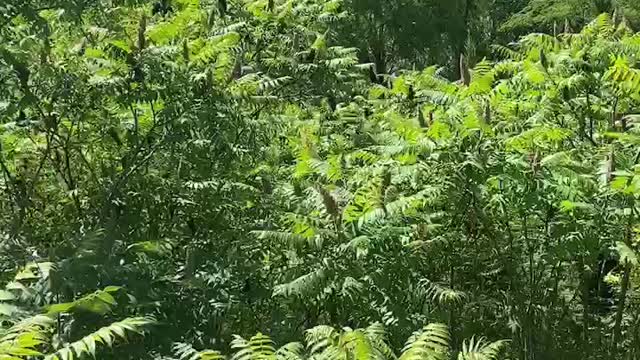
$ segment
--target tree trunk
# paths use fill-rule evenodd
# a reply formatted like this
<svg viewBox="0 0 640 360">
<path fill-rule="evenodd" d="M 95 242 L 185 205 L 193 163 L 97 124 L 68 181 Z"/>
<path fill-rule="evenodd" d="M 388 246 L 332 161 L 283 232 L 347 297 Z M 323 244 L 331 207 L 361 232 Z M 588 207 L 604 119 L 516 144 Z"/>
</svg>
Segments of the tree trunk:
<svg viewBox="0 0 640 360">
<path fill-rule="evenodd" d="M 613 333 L 612 346 L 613 350 L 617 350 L 621 334 L 621 326 L 624 313 L 626 298 L 629 286 L 631 272 L 632 268 L 631 264 L 627 261 L 624 265 L 624 271 L 615 317 Z M 633 234 L 632 230 L 633 216 L 629 216 L 625 237 L 625 243 L 630 246 Z M 633 164 L 637 164 L 640 157 L 640 151 L 639 149 Z"/>
<path fill-rule="evenodd" d="M 452 350 L 453 358 L 457 357 L 457 350 L 456 344 L 457 344 L 455 327 L 456 329 L 456 319 L 455 319 L 457 307 L 455 302 L 449 304 L 449 315 L 448 324 L 450 335 L 450 341 Z M 451 290 L 454 290 L 454 277 L 455 271 L 453 263 L 451 263 L 449 271 L 450 271 L 449 278 L 449 286 Z"/>
<path fill-rule="evenodd" d="M 372 58 L 372 62 L 374 63 L 375 71 L 378 77 L 378 81 L 380 80 L 380 76 L 387 73 L 386 60 L 385 35 L 384 26 L 382 23 L 375 32 L 375 38 L 370 41 L 369 46 L 370 57 Z"/>
<path fill-rule="evenodd" d="M 621 285 L 621 290 L 619 295 L 617 308 L 615 318 L 613 334 L 613 348 L 617 350 L 621 334 L 621 325 L 623 317 L 626 299 L 627 294 L 630 280 L 631 267 L 628 263 L 624 269 L 623 279 Z"/>
<path fill-rule="evenodd" d="M 589 350 L 587 349 L 589 342 L 589 329 L 590 317 L 589 312 L 590 308 L 589 303 L 589 288 L 590 272 L 586 268 L 586 264 L 583 258 L 581 262 L 582 268 L 582 295 L 583 317 L 583 344 L 585 344 L 584 352 L 587 354 Z"/>
</svg>

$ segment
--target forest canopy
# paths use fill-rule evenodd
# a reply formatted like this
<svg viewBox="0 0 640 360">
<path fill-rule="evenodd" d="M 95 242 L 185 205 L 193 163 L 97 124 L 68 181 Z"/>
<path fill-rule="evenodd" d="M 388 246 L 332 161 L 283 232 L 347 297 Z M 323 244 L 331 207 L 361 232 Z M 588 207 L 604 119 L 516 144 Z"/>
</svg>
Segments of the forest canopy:
<svg viewBox="0 0 640 360">
<path fill-rule="evenodd" d="M 341 360 L 640 359 L 640 33 L 640 3 L 634 0 L 104 0 L 4 0 L 0 10 L 0 360 L 134 359 L 139 360 Z"/>
</svg>

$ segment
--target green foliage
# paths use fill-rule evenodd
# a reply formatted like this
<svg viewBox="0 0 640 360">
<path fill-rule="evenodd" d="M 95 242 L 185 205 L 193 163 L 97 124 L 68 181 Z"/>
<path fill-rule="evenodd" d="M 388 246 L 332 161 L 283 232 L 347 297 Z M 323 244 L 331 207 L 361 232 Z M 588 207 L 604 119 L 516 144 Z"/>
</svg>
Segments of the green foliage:
<svg viewBox="0 0 640 360">
<path fill-rule="evenodd" d="M 50 314 L 67 313 L 71 312 L 82 311 L 100 314 L 104 314 L 111 311 L 112 306 L 116 305 L 116 300 L 111 294 L 118 291 L 119 287 L 111 286 L 103 290 L 99 290 L 93 293 L 71 302 L 59 304 L 55 304 L 49 307 L 48 312 Z"/>
<path fill-rule="evenodd" d="M 0 5 L 0 314 L 0 359 L 316 359 L 634 359 L 640 357 L 639 237 L 640 163 L 640 39 L 634 31 L 640 10 L 634 1 L 457 1 L 121 0 L 106 2 L 9 0 Z"/>
<path fill-rule="evenodd" d="M 193 359 L 194 360 L 219 360 L 225 358 L 219 352 L 211 350 L 207 350 L 199 351 L 195 350 L 190 344 L 184 343 L 175 343 L 173 346 L 173 350 L 179 360 Z"/>
<path fill-rule="evenodd" d="M 429 324 L 423 328 L 423 330 L 415 333 L 409 338 L 400 358 L 402 360 L 409 360 L 426 358 L 431 359 L 447 359 L 449 336 L 446 326 L 442 324 Z"/>
<path fill-rule="evenodd" d="M 118 322 L 113 323 L 94 332 L 72 343 L 68 344 L 61 348 L 56 350 L 53 354 L 46 355 L 44 360 L 64 360 L 78 358 L 82 358 L 85 354 L 95 358 L 96 356 L 96 346 L 101 345 L 109 348 L 115 346 L 114 341 L 127 341 L 127 334 L 132 333 L 142 334 L 144 327 L 154 323 L 154 319 L 140 317 L 128 318 Z"/>
<path fill-rule="evenodd" d="M 53 324 L 53 320 L 47 316 L 39 315 L 23 320 L 7 329 L 0 329 L 0 358 L 10 360 L 19 360 L 29 356 L 38 356 L 43 354 L 37 350 L 39 346 L 47 341 L 46 330 Z"/>
<path fill-rule="evenodd" d="M 293 360 L 309 358 L 314 359 L 356 359 L 360 360 L 373 359 L 385 360 L 398 359 L 446 359 L 450 352 L 449 345 L 449 335 L 446 325 L 440 324 L 429 324 L 421 331 L 414 333 L 408 340 L 399 358 L 387 343 L 384 327 L 377 323 L 362 329 L 354 329 L 346 328 L 339 330 L 329 326 L 320 325 L 306 331 L 304 344 L 296 342 L 287 344 L 277 349 L 275 343 L 269 336 L 259 333 L 248 340 L 236 335 L 231 345 L 234 352 L 230 359 L 264 359 Z M 484 339 L 471 338 L 468 342 L 464 342 L 462 351 L 458 355 L 458 359 L 496 359 L 506 342 L 498 341 L 491 343 L 486 343 Z M 179 359 L 220 359 L 225 357 L 216 352 L 210 351 L 197 352 L 191 345 L 183 343 L 174 344 L 174 350 Z"/>
<path fill-rule="evenodd" d="M 114 347 L 120 342 L 127 341 L 130 333 L 140 334 L 150 325 L 155 323 L 154 319 L 147 317 L 137 317 L 127 318 L 121 321 L 114 322 L 73 342 L 57 346 L 50 332 L 55 324 L 55 320 L 50 313 L 46 315 L 33 315 L 19 321 L 9 328 L 0 328 L 0 358 L 5 359 L 18 360 L 30 358 L 34 356 L 42 356 L 48 360 L 59 360 L 83 358 L 85 354 L 95 358 L 98 345 L 110 348 Z M 102 307 L 86 306 L 89 300 L 97 294 L 92 295 L 82 298 L 72 307 L 67 304 L 54 304 L 51 308 L 70 310 L 74 308 L 100 315 L 104 315 Z M 50 354 L 42 353 L 43 349 L 50 350 Z M 60 330 L 60 316 L 57 325 Z"/>
<path fill-rule="evenodd" d="M 458 355 L 458 360 L 487 360 L 498 359 L 498 355 L 500 354 L 502 348 L 508 344 L 502 340 L 490 343 L 486 343 L 485 339 L 476 339 L 472 337 L 468 342 L 463 343 L 462 351 Z"/>
</svg>

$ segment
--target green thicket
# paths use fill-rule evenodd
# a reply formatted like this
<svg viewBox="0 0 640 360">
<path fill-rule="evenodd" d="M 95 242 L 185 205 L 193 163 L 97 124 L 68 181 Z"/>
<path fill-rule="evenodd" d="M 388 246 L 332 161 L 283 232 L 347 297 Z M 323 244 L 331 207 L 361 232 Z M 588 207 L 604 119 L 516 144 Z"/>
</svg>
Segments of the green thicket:
<svg viewBox="0 0 640 360">
<path fill-rule="evenodd" d="M 473 0 L 432 1 L 314 0 L 186 0 L 36 1 L 9 0 L 0 6 L 0 359 L 224 359 L 240 360 L 287 359 L 640 359 L 640 34 L 634 32 L 640 12 L 635 1 Z"/>
</svg>

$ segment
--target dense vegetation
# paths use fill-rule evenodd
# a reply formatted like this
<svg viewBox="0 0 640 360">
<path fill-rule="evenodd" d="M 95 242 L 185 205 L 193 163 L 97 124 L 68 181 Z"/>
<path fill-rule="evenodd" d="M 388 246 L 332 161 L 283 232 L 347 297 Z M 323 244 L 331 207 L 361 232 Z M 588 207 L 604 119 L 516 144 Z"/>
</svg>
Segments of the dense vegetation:
<svg viewBox="0 0 640 360">
<path fill-rule="evenodd" d="M 0 360 L 45 359 L 377 359 L 640 359 L 640 35 L 632 30 L 640 24 L 640 3 L 633 0 L 402 0 L 109 0 L 6 0 L 0 4 Z"/>
</svg>

